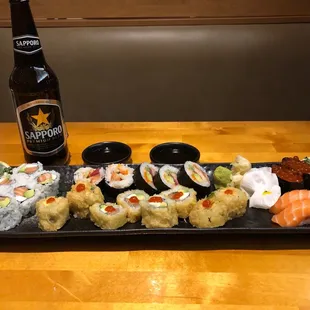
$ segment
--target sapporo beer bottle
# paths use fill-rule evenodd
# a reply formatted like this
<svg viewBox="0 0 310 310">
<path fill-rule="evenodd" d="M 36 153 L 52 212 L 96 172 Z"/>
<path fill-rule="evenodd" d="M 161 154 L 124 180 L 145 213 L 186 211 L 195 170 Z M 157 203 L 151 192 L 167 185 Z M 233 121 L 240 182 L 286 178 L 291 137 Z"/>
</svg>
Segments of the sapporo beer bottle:
<svg viewBox="0 0 310 310">
<path fill-rule="evenodd" d="M 10 0 L 14 56 L 14 68 L 10 77 L 9 82 L 13 102 L 16 110 L 17 120 L 26 162 L 34 162 L 39 161 L 46 165 L 59 165 L 66 164 L 70 157 L 67 144 L 67 133 L 66 126 L 64 121 L 58 79 L 53 71 L 46 62 L 36 28 L 28 0 Z"/>
</svg>

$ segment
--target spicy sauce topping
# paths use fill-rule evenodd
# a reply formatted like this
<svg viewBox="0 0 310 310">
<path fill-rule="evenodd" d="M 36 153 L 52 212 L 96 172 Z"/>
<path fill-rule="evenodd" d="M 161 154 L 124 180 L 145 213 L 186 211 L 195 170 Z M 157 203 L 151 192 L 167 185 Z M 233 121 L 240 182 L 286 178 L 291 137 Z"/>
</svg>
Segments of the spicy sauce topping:
<svg viewBox="0 0 310 310">
<path fill-rule="evenodd" d="M 173 200 L 177 200 L 181 198 L 183 196 L 183 192 L 177 192 L 173 193 L 171 197 Z"/>
<path fill-rule="evenodd" d="M 139 201 L 138 197 L 134 196 L 133 196 L 129 198 L 129 202 L 134 203 L 139 203 Z"/>
<path fill-rule="evenodd" d="M 211 208 L 212 206 L 212 202 L 210 200 L 206 199 L 202 202 L 202 206 L 205 208 Z"/>
<path fill-rule="evenodd" d="M 110 205 L 106 207 L 105 210 L 106 212 L 111 213 L 115 212 L 117 210 L 112 206 Z"/>
<path fill-rule="evenodd" d="M 56 201 L 54 197 L 51 197 L 47 199 L 46 202 L 48 204 L 52 203 Z"/>
<path fill-rule="evenodd" d="M 86 189 L 85 185 L 80 183 L 80 185 L 79 183 L 76 187 L 76 191 L 78 192 L 81 192 L 85 190 Z"/>
<path fill-rule="evenodd" d="M 156 196 L 152 196 L 154 197 L 150 197 L 148 201 L 151 202 L 159 203 L 163 202 L 163 201 L 162 197 Z"/>
<path fill-rule="evenodd" d="M 233 190 L 229 189 L 228 189 L 223 192 L 227 195 L 232 195 L 233 194 Z"/>
</svg>

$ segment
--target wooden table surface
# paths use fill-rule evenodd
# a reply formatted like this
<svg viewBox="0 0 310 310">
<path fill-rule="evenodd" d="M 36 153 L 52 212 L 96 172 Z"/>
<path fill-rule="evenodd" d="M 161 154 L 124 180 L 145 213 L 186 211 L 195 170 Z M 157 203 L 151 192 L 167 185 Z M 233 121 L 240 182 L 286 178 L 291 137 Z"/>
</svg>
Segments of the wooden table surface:
<svg viewBox="0 0 310 310">
<path fill-rule="evenodd" d="M 308 236 L 248 236 L 235 235 L 219 236 L 213 235 L 209 237 L 127 237 L 91 238 L 52 240 L 2 240 L 0 246 L 0 309 L 123 309 L 219 309 L 310 309 L 310 244 Z M 158 143 L 170 141 L 181 141 L 193 144 L 201 151 L 201 162 L 211 162 L 232 161 L 235 155 L 241 154 L 252 161 L 278 161 L 284 156 L 298 155 L 302 157 L 310 155 L 310 122 L 215 122 L 205 123 L 68 123 L 70 151 L 72 155 L 71 164 L 82 164 L 81 152 L 87 145 L 100 141 L 118 140 L 129 144 L 133 151 L 133 162 L 149 161 L 149 150 Z M 16 124 L 0 124 L 0 159 L 16 166 L 24 161 Z"/>
</svg>

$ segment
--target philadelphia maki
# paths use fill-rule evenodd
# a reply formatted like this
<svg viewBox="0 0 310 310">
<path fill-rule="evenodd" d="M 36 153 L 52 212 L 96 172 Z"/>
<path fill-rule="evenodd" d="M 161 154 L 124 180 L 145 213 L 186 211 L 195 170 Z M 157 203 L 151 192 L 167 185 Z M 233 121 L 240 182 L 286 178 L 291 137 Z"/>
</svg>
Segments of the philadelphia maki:
<svg viewBox="0 0 310 310">
<path fill-rule="evenodd" d="M 203 167 L 196 163 L 195 162 L 187 161 L 180 170 L 178 174 L 178 180 L 180 184 L 184 186 L 189 188 L 193 188 L 197 193 L 201 195 L 205 195 L 209 193 L 210 191 L 210 181 L 208 176 L 206 172 Z"/>
<path fill-rule="evenodd" d="M 154 184 L 155 186 L 159 191 L 168 190 L 178 185 L 179 184 L 178 182 L 177 175 L 179 171 L 179 169 L 175 167 L 168 165 L 163 165 L 159 170 L 157 174 L 155 175 L 154 180 Z"/>
<path fill-rule="evenodd" d="M 167 198 L 161 195 L 155 195 L 146 200 L 140 202 L 142 214 L 142 225 L 144 225 L 148 228 L 170 228 L 178 224 L 178 216 L 174 201 Z"/>
<path fill-rule="evenodd" d="M 154 178 L 157 173 L 158 173 L 158 169 L 155 165 L 147 163 L 143 163 L 138 167 L 137 167 L 134 173 L 134 180 L 136 187 L 143 190 L 149 194 L 152 195 L 156 193 L 158 191 L 154 183 Z"/>
<path fill-rule="evenodd" d="M 38 173 L 35 180 L 36 182 L 36 188 L 40 189 L 43 194 L 44 192 L 44 196 L 55 196 L 57 195 L 59 190 L 60 174 L 58 172 L 51 170 L 53 171 L 43 171 Z"/>
<path fill-rule="evenodd" d="M 116 204 L 110 203 L 96 203 L 90 207 L 90 218 L 91 220 L 94 224 L 102 229 L 115 229 L 119 228 L 123 226 L 127 223 L 127 213 L 126 209 Z"/>
<path fill-rule="evenodd" d="M 104 179 L 105 173 L 104 169 L 102 167 L 100 168 L 82 167 L 78 169 L 77 169 L 74 174 L 74 182 L 77 183 L 81 181 L 82 182 L 89 182 L 92 184 L 97 185 L 100 187 L 101 184 Z"/>
<path fill-rule="evenodd" d="M 135 189 L 137 190 L 127 191 L 118 195 L 116 200 L 117 204 L 127 209 L 127 216 L 128 220 L 130 223 L 134 223 L 141 219 L 141 211 L 140 202 L 149 199 L 149 195 L 143 191 L 141 190 Z"/>
</svg>

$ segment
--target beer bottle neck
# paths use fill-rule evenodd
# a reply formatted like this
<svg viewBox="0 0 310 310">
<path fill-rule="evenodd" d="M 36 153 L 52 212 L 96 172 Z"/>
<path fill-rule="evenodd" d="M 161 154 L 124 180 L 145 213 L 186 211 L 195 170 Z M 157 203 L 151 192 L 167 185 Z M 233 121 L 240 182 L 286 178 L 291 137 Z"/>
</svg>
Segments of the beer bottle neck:
<svg viewBox="0 0 310 310">
<path fill-rule="evenodd" d="M 13 40 L 14 54 L 15 66 L 42 66 L 46 64 L 40 41 L 34 21 L 28 0 L 10 0 L 12 28 Z"/>
</svg>

